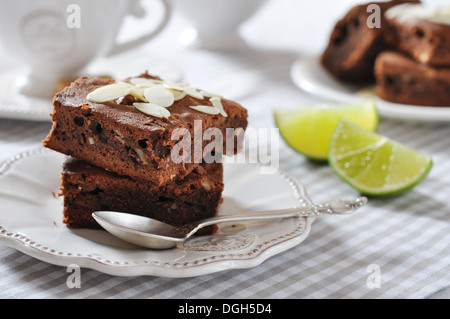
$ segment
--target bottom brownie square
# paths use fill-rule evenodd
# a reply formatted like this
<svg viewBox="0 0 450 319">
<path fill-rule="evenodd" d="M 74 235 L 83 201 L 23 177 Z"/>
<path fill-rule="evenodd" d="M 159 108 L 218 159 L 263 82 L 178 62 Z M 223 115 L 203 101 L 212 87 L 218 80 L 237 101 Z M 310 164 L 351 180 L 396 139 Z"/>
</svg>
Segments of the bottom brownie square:
<svg viewBox="0 0 450 319">
<path fill-rule="evenodd" d="M 181 181 L 158 187 L 152 184 L 142 182 L 104 170 L 72 157 L 68 157 L 63 165 L 62 176 L 61 194 L 64 198 L 63 222 L 69 227 L 78 228 L 102 228 L 92 217 L 92 212 L 103 210 L 112 210 L 150 217 L 177 226 L 181 226 L 187 223 L 206 218 L 216 216 L 222 197 L 223 185 L 223 168 L 221 163 L 203 164 Z M 216 227 L 207 227 L 199 234 L 211 234 Z"/>
</svg>

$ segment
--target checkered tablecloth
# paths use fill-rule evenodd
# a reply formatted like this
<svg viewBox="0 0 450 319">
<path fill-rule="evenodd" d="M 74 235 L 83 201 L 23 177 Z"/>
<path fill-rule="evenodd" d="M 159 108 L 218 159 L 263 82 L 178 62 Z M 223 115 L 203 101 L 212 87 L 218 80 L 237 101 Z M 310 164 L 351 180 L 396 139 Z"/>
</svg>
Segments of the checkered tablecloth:
<svg viewBox="0 0 450 319">
<path fill-rule="evenodd" d="M 374 198 L 359 213 L 346 216 L 329 216 L 317 218 L 307 239 L 298 246 L 276 255 L 254 268 L 230 270 L 192 278 L 117 277 L 82 268 L 80 288 L 69 288 L 67 284 L 68 273 L 66 268 L 42 262 L 8 247 L 0 246 L 0 298 L 200 298 L 211 299 L 258 298 L 422 298 L 450 295 L 444 289 L 450 286 L 450 206 L 448 199 L 450 192 L 450 123 L 412 122 L 382 118 L 378 132 L 432 156 L 435 165 L 426 180 L 408 193 L 398 197 L 378 199 Z M 249 42 L 250 48 L 237 52 L 223 52 L 187 49 L 179 45 L 177 38 L 187 22 L 176 14 L 168 29 L 156 40 L 145 47 L 143 53 L 172 61 L 181 71 L 184 80 L 239 102 L 249 110 L 250 127 L 273 127 L 272 109 L 276 107 L 294 107 L 326 101 L 326 95 L 321 99 L 310 96 L 295 87 L 289 76 L 289 68 L 297 58 L 318 52 L 325 42 L 330 24 L 314 29 L 311 16 L 299 22 L 293 12 L 305 11 L 305 5 L 292 0 L 273 1 L 243 29 L 243 33 Z M 352 198 L 360 195 L 335 175 L 328 165 L 310 162 L 280 142 L 280 168 L 295 176 L 307 189 L 310 198 L 315 202 L 338 198 Z M 38 146 L 51 128 L 49 122 L 32 122 L 0 119 L 0 162 L 14 154 Z M 335 17 L 345 9 L 340 8 L 328 13 L 328 17 Z M 269 17 L 272 24 L 263 24 Z"/>
</svg>

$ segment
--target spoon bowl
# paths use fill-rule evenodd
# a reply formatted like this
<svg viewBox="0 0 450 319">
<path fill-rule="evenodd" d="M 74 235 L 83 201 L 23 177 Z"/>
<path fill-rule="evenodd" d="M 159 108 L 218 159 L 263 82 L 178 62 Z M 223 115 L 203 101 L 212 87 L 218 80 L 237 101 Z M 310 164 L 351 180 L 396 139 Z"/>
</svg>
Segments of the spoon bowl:
<svg viewBox="0 0 450 319">
<path fill-rule="evenodd" d="M 178 243 L 182 243 L 193 235 L 201 228 L 219 223 L 228 222 L 270 219 L 276 219 L 292 217 L 302 217 L 315 216 L 325 214 L 348 214 L 353 212 L 364 205 L 367 201 L 366 197 L 361 197 L 354 200 L 336 200 L 314 205 L 277 210 L 226 215 L 214 217 L 202 220 L 180 227 L 176 227 L 147 217 L 126 213 L 110 211 L 99 211 L 92 213 L 93 218 L 107 231 L 113 235 L 126 241 L 137 245 L 143 247 L 154 249 L 167 249 L 175 247 Z"/>
<path fill-rule="evenodd" d="M 185 240 L 185 235 L 176 227 L 151 218 L 125 213 L 110 211 L 99 211 L 92 214 L 94 218 L 105 230 L 119 238 L 136 245 L 149 248 L 160 249 L 166 249 L 174 247 Z"/>
</svg>

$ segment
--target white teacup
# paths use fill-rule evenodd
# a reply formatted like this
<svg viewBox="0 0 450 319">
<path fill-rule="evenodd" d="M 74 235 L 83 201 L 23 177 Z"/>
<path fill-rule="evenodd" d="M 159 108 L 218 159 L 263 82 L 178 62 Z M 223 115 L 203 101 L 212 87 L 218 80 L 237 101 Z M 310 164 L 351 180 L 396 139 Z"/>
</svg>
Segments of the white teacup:
<svg viewBox="0 0 450 319">
<path fill-rule="evenodd" d="M 182 35 L 181 41 L 190 46 L 208 49 L 236 49 L 246 46 L 239 34 L 239 27 L 259 10 L 268 0 L 178 0 L 176 4 L 182 15 L 188 19 L 193 24 L 193 29 L 189 30 Z"/>
<path fill-rule="evenodd" d="M 74 78 L 79 75 L 88 64 L 97 58 L 110 54 L 120 53 L 140 46 L 160 33 L 167 24 L 172 12 L 169 0 L 160 0 L 164 7 L 164 15 L 155 29 L 132 41 L 118 44 L 116 39 L 124 20 L 127 15 L 133 15 L 138 17 L 147 16 L 144 10 L 140 5 L 140 0 L 0 0 L 0 39 L 3 49 L 19 59 L 23 63 L 29 67 L 29 72 L 20 87 L 20 93 L 31 96 L 42 97 L 53 97 L 55 84 L 58 80 Z"/>
</svg>

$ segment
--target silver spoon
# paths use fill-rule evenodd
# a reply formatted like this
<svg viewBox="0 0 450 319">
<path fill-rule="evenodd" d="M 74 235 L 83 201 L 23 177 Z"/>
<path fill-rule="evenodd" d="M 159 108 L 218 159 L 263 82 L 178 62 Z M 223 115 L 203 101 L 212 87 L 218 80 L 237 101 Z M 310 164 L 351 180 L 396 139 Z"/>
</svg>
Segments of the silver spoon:
<svg viewBox="0 0 450 319">
<path fill-rule="evenodd" d="M 229 215 L 219 216 L 201 220 L 181 227 L 175 227 L 165 223 L 146 217 L 125 213 L 109 211 L 99 211 L 92 213 L 93 218 L 106 230 L 112 234 L 126 241 L 143 247 L 155 249 L 166 249 L 174 247 L 179 243 L 183 242 L 193 235 L 203 227 L 225 222 L 247 221 L 251 220 L 270 219 L 275 219 L 291 217 L 305 217 L 326 214 L 348 214 L 363 206 L 367 201 L 366 197 L 361 197 L 354 200 L 335 200 L 318 204 L 279 210 L 245 213 Z"/>
</svg>

